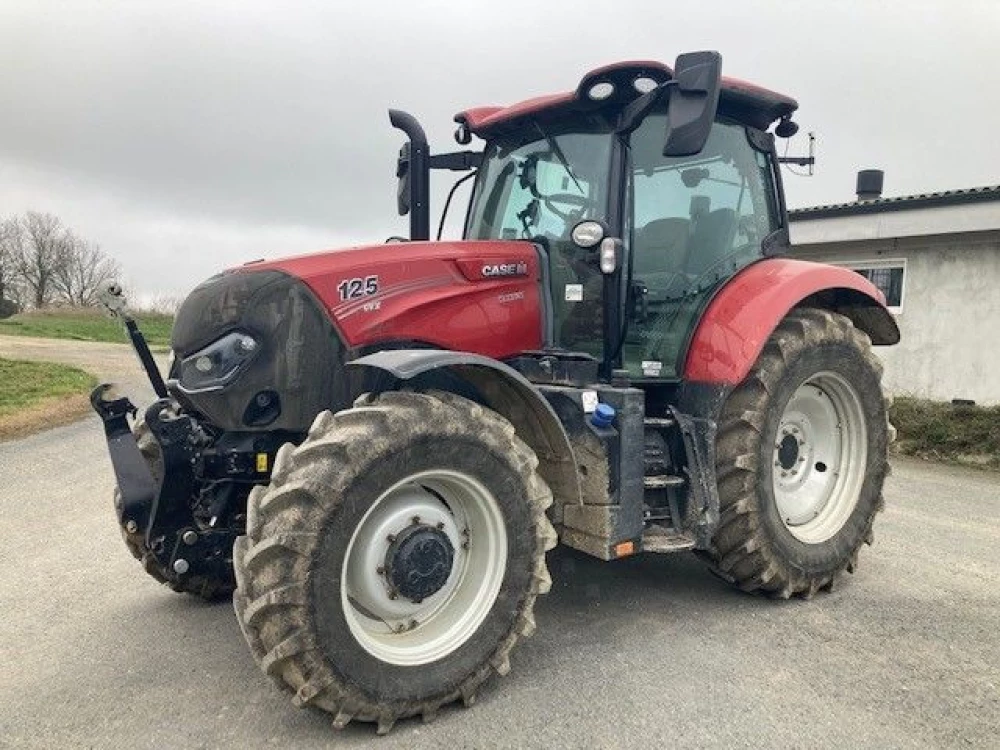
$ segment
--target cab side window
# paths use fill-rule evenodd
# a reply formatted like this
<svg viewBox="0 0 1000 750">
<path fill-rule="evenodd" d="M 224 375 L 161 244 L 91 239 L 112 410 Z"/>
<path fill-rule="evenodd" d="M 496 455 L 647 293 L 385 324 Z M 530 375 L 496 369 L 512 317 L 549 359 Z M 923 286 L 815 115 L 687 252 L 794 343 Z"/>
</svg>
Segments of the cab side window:
<svg viewBox="0 0 1000 750">
<path fill-rule="evenodd" d="M 632 156 L 634 187 L 634 254 L 636 270 L 644 268 L 662 273 L 698 275 L 710 270 L 734 251 L 746 245 L 756 245 L 778 226 L 766 156 L 750 147 L 742 126 L 720 123 L 715 125 L 704 150 L 694 157 L 678 158 L 663 157 L 661 151 L 666 117 L 653 115 L 632 136 Z"/>
</svg>

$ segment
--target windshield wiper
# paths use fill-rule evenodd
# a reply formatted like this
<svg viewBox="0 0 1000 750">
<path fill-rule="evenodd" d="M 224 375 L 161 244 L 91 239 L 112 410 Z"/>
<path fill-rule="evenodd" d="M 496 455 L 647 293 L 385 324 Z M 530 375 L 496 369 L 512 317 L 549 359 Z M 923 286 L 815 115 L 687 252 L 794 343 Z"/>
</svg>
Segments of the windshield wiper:
<svg viewBox="0 0 1000 750">
<path fill-rule="evenodd" d="M 552 152 L 556 157 L 581 194 L 586 195 L 584 189 L 574 174 L 564 153 L 554 138 L 543 130 L 536 122 L 536 127 L 546 141 Z"/>
</svg>

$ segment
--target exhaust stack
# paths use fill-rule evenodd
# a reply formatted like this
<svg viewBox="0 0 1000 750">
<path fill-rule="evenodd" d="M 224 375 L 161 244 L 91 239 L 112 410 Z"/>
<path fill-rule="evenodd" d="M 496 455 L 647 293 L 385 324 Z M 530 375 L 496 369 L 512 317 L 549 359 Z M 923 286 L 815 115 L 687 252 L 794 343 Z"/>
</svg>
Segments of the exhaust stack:
<svg viewBox="0 0 1000 750">
<path fill-rule="evenodd" d="M 875 169 L 868 169 L 857 172 L 856 191 L 858 202 L 862 202 L 878 200 L 881 196 L 883 190 L 884 176 L 884 171 Z"/>
</svg>

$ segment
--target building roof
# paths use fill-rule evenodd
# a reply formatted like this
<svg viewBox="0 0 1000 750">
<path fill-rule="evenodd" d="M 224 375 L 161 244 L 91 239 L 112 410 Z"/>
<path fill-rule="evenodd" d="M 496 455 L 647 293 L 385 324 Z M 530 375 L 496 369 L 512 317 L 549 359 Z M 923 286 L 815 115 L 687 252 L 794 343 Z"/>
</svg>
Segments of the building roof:
<svg viewBox="0 0 1000 750">
<path fill-rule="evenodd" d="M 641 94 L 632 86 L 637 79 L 651 79 L 658 84 L 673 78 L 673 70 L 663 63 L 654 61 L 623 61 L 592 70 L 584 75 L 574 91 L 565 92 L 535 97 L 509 106 L 486 106 L 469 109 L 457 114 L 455 120 L 466 125 L 472 133 L 485 138 L 509 127 L 519 127 L 524 119 L 561 115 L 569 112 L 598 110 L 608 106 L 620 107 Z M 777 119 L 791 115 L 798 106 L 795 100 L 785 95 L 739 79 L 722 76 L 719 109 L 763 130 Z M 612 83 L 614 92 L 607 100 L 593 101 L 586 94 L 597 83 Z"/>
<path fill-rule="evenodd" d="M 791 240 L 793 245 L 802 245 L 944 235 L 972 232 L 994 232 L 1000 230 L 1000 186 L 987 186 L 824 206 L 819 206 L 789 211 Z"/>
<path fill-rule="evenodd" d="M 1000 185 L 958 189 L 903 196 L 887 197 L 866 201 L 857 201 L 800 208 L 788 210 L 790 219 L 819 219 L 829 217 L 897 211 L 1000 200 Z"/>
</svg>

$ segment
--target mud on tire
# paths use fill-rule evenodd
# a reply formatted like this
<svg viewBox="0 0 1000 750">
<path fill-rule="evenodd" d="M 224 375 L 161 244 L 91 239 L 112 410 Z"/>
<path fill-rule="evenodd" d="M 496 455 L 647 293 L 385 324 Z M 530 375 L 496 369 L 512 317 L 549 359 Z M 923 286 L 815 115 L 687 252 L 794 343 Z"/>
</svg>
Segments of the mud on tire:
<svg viewBox="0 0 1000 750">
<path fill-rule="evenodd" d="M 773 332 L 749 376 L 730 394 L 721 414 L 717 439 L 717 467 L 721 517 L 711 556 L 717 572 L 741 588 L 777 597 L 812 596 L 817 590 L 828 589 L 843 570 L 853 572 L 862 543 L 872 543 L 874 518 L 883 507 L 883 484 L 888 472 L 887 451 L 891 430 L 887 420 L 887 402 L 881 390 L 882 365 L 872 352 L 870 339 L 844 316 L 820 309 L 802 308 L 793 310 Z M 845 466 L 859 488 L 849 499 L 854 505 L 842 511 L 843 521 L 812 539 L 803 533 L 796 534 L 779 512 L 775 475 L 792 474 L 797 448 L 790 446 L 789 467 L 779 449 L 788 436 L 779 433 L 786 405 L 811 378 L 822 378 L 825 372 L 832 383 L 842 382 L 856 395 L 857 412 L 862 418 L 865 461 Z M 823 471 L 826 464 L 815 464 Z"/>
<path fill-rule="evenodd" d="M 185 577 L 181 580 L 174 580 L 147 547 L 142 531 L 130 532 L 124 527 L 119 526 L 126 547 L 133 557 L 139 560 L 147 574 L 159 582 L 180 593 L 188 593 L 208 601 L 217 601 L 230 595 L 235 587 L 235 580 L 231 574 L 222 579 L 202 575 Z M 159 445 L 143 419 L 139 418 L 133 426 L 133 432 L 140 452 L 149 465 L 153 478 L 159 481 L 163 473 L 161 452 Z M 116 511 L 120 511 L 121 501 L 120 491 L 116 485 L 114 490 L 113 501 Z"/>
<path fill-rule="evenodd" d="M 537 457 L 516 435 L 512 425 L 492 411 L 450 393 L 393 392 L 360 398 L 353 409 L 318 416 L 301 446 L 284 445 L 276 457 L 270 486 L 255 488 L 248 501 L 247 535 L 238 539 L 233 554 L 238 585 L 233 604 L 250 649 L 262 670 L 293 693 L 293 704 L 314 706 L 330 713 L 337 729 L 353 720 L 377 722 L 380 734 L 389 731 L 396 719 L 416 715 L 430 721 L 442 705 L 458 700 L 471 704 L 480 685 L 495 673 L 503 675 L 510 669 L 509 655 L 519 638 L 534 632 L 533 605 L 538 594 L 546 593 L 551 585 L 544 554 L 555 545 L 556 535 L 545 514 L 553 494 L 537 473 Z M 418 664 L 396 663 L 382 658 L 351 631 L 354 602 L 348 603 L 349 562 L 354 538 L 385 499 L 415 476 L 439 470 L 460 472 L 488 489 L 501 510 L 507 545 L 501 584 L 483 620 L 465 640 L 443 655 Z"/>
</svg>

